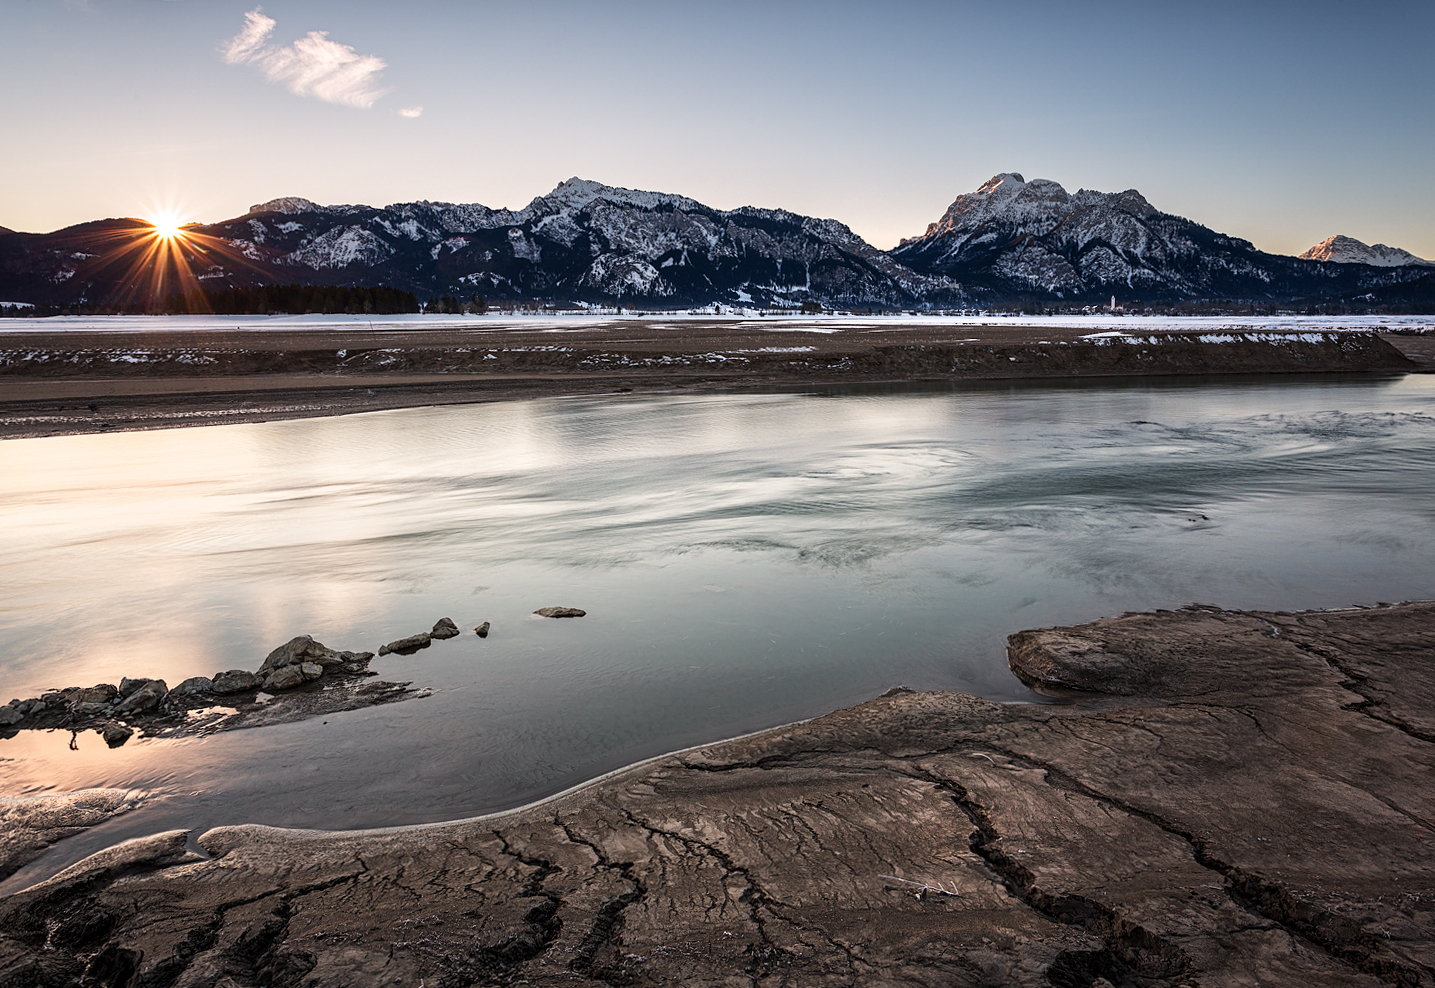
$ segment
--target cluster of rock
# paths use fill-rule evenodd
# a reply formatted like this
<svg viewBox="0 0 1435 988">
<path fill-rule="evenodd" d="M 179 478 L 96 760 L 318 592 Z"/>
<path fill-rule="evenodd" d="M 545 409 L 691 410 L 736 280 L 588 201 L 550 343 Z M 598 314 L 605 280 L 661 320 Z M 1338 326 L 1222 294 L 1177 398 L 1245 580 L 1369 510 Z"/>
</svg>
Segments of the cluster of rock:
<svg viewBox="0 0 1435 988">
<path fill-rule="evenodd" d="M 11 733 L 21 728 L 68 728 L 76 731 L 94 728 L 112 748 L 124 744 L 135 732 L 126 722 L 154 723 L 181 718 L 189 711 L 250 698 L 259 692 L 279 694 L 332 675 L 349 679 L 373 675 L 366 667 L 375 653 L 332 650 L 308 636 L 297 636 L 271 652 L 256 672 L 236 669 L 219 672 L 211 677 L 190 677 L 171 690 L 163 679 L 123 678 L 118 686 L 103 683 L 89 688 L 71 687 L 23 700 L 14 699 L 0 709 L 0 731 Z"/>
<path fill-rule="evenodd" d="M 443 640 L 459 636 L 460 632 L 455 623 L 447 616 L 438 620 L 429 632 L 422 632 L 390 642 L 380 647 L 378 654 L 382 656 L 392 653 L 408 655 L 429 646 L 433 640 Z"/>
<path fill-rule="evenodd" d="M 111 748 L 123 745 L 134 733 L 133 723 L 172 734 L 189 712 L 221 706 L 253 707 L 258 693 L 279 696 L 326 679 L 335 684 L 374 675 L 367 667 L 375 653 L 334 650 L 306 635 L 294 638 L 270 652 L 256 672 L 235 669 L 189 678 L 170 689 L 163 679 L 123 678 L 118 686 L 103 683 L 89 688 L 70 687 L 27 699 L 14 699 L 0 708 L 0 737 L 12 736 L 20 729 L 97 730 Z M 303 705 L 306 713 L 328 712 L 415 695 L 402 684 L 374 684 L 359 697 Z M 438 640 L 453 638 L 462 633 L 453 620 L 443 616 L 427 631 L 381 645 L 378 654 L 412 654 Z M 545 607 L 533 613 L 546 617 L 581 617 L 586 613 L 579 608 Z M 287 718 L 270 715 L 227 718 L 229 726 L 244 726 Z M 473 629 L 479 637 L 487 638 L 491 622 L 485 621 Z"/>
</svg>

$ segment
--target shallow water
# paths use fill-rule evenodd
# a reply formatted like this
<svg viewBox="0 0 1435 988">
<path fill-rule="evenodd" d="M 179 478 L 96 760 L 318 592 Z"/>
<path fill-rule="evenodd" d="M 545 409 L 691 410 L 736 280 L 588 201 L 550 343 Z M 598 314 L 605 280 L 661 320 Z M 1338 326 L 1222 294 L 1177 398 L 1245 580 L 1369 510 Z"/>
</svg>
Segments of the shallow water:
<svg viewBox="0 0 1435 988">
<path fill-rule="evenodd" d="M 1006 670 L 1003 637 L 1017 630 L 1198 601 L 1231 607 L 1304 608 L 1435 597 L 1435 376 L 896 387 L 822 393 L 573 399 L 393 411 L 324 419 L 0 443 L 0 496 L 7 534 L 0 556 L 0 699 L 139 675 L 178 680 L 227 668 L 255 668 L 273 646 L 304 632 L 335 648 L 370 649 L 450 616 L 464 628 L 492 621 L 488 640 L 469 633 L 411 656 L 375 659 L 377 673 L 437 690 L 432 697 L 299 723 L 179 742 L 137 739 L 112 752 L 94 735 L 26 732 L 0 743 L 0 794 L 107 785 L 153 790 L 164 798 L 60 847 L 0 889 L 11 889 L 115 839 L 167 828 L 250 822 L 333 829 L 453 819 L 521 804 L 644 757 L 822 713 L 902 684 L 921 689 L 959 689 L 1006 701 L 1034 700 Z M 588 609 L 582 620 L 541 620 L 529 612 L 552 603 Z"/>
</svg>

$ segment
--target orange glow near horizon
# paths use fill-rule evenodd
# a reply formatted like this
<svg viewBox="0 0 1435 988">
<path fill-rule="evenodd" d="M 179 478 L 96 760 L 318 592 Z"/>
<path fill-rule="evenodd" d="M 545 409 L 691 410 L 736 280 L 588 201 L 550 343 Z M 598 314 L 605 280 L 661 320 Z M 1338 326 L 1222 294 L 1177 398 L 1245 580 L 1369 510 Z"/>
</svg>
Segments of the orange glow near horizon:
<svg viewBox="0 0 1435 988">
<path fill-rule="evenodd" d="M 257 266 L 225 240 L 199 231 L 195 224 L 186 222 L 177 210 L 156 210 L 135 225 L 106 235 L 100 247 L 100 264 L 106 266 L 118 264 L 125 266 L 109 303 L 124 307 L 135 306 L 152 310 L 176 294 L 186 298 L 185 308 L 192 308 L 198 299 L 202 306 L 201 279 L 207 277 L 224 278 L 218 285 L 226 285 L 237 269 L 253 269 Z"/>
</svg>

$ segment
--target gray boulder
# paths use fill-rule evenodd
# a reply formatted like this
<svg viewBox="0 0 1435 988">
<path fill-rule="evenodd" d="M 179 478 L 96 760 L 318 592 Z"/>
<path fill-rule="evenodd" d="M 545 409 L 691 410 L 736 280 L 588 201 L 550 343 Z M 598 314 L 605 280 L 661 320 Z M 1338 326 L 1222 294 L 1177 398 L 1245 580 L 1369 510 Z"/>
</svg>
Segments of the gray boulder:
<svg viewBox="0 0 1435 988">
<path fill-rule="evenodd" d="M 121 679 L 118 691 L 121 697 L 128 697 L 153 680 L 146 678 L 130 678 L 126 677 Z"/>
<path fill-rule="evenodd" d="M 351 658 L 353 653 L 341 653 L 325 646 L 307 635 L 296 637 L 275 649 L 267 656 L 257 673 L 262 678 L 277 669 L 307 662 L 319 665 L 323 667 L 341 664 Z"/>
<path fill-rule="evenodd" d="M 186 679 L 170 691 L 173 696 L 187 696 L 215 691 L 213 681 L 209 677 L 197 676 Z"/>
<path fill-rule="evenodd" d="M 106 704 L 120 695 L 118 690 L 113 684 L 100 684 L 91 688 L 80 690 L 74 698 L 75 703 L 95 703 Z"/>
<path fill-rule="evenodd" d="M 421 633 L 397 640 L 380 647 L 379 652 L 380 656 L 392 653 L 407 655 L 430 646 L 432 635 L 425 632 Z"/>
<path fill-rule="evenodd" d="M 132 693 L 115 708 L 115 712 L 120 715 L 142 713 L 155 709 L 159 706 L 167 694 L 167 686 L 163 680 L 149 680 L 142 686 Z"/>
<path fill-rule="evenodd" d="M 5 727 L 17 724 L 23 719 L 24 715 L 16 705 L 7 705 L 0 708 L 0 727 Z"/>
<path fill-rule="evenodd" d="M 250 691 L 258 688 L 262 682 L 261 678 L 247 670 L 229 670 L 215 675 L 212 679 L 211 691 L 217 694 L 226 694 Z"/>
<path fill-rule="evenodd" d="M 132 729 L 126 726 L 112 721 L 104 726 L 100 731 L 102 737 L 108 747 L 115 748 L 124 745 L 134 733 Z"/>
<path fill-rule="evenodd" d="M 306 680 L 300 665 L 287 665 L 272 671 L 263 681 L 262 688 L 265 692 L 274 693 L 294 688 L 303 684 Z"/>
<path fill-rule="evenodd" d="M 474 629 L 477 635 L 482 638 L 487 638 L 490 628 L 490 622 L 486 621 Z"/>
<path fill-rule="evenodd" d="M 533 613 L 540 616 L 550 618 L 571 618 L 582 617 L 586 615 L 586 611 L 578 608 L 556 606 L 540 608 Z"/>
<path fill-rule="evenodd" d="M 441 640 L 456 637 L 461 633 L 456 624 L 449 617 L 443 617 L 436 622 L 430 634 L 431 638 Z"/>
</svg>

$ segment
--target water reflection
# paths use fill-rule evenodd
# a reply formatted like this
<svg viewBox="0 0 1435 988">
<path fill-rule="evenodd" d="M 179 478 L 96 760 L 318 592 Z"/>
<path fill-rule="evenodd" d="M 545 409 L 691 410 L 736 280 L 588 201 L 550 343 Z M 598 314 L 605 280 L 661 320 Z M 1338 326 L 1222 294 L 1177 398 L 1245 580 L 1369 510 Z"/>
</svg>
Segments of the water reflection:
<svg viewBox="0 0 1435 988">
<path fill-rule="evenodd" d="M 410 657 L 385 656 L 377 671 L 439 690 L 430 699 L 193 742 L 136 741 L 111 753 L 93 735 L 68 752 L 68 735 L 27 735 L 1 743 L 0 791 L 118 784 L 175 794 L 86 840 L 98 845 L 126 832 L 249 820 L 297 826 L 369 826 L 450 818 L 517 804 L 641 757 L 827 711 L 901 683 L 1017 700 L 1027 696 L 1005 670 L 1003 636 L 1015 630 L 1197 600 L 1236 607 L 1318 607 L 1435 595 L 1435 540 L 1428 480 L 1435 472 L 1435 390 L 1429 377 L 888 389 L 807 394 L 562 400 L 400 411 L 269 424 L 4 442 L 0 483 L 7 533 L 0 576 L 0 685 L 7 697 L 142 674 L 175 681 L 229 667 L 254 668 L 271 647 L 299 632 L 339 648 L 370 648 L 450 615 L 464 628 L 492 621 L 489 639 L 466 635 Z M 553 603 L 587 608 L 581 621 L 542 621 L 529 612 Z"/>
</svg>

